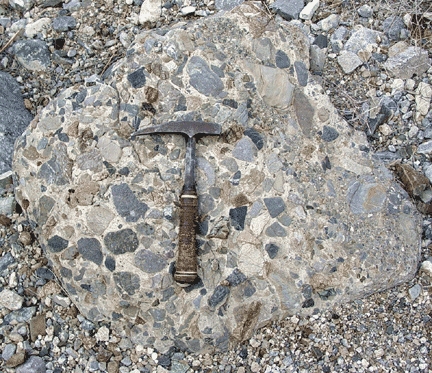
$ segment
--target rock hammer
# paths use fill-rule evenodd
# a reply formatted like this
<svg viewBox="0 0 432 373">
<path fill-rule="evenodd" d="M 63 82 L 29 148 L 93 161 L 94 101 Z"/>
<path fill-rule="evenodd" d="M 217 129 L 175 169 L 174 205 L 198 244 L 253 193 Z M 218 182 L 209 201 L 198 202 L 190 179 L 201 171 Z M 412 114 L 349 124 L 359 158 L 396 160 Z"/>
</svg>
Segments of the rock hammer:
<svg viewBox="0 0 432 373">
<path fill-rule="evenodd" d="M 197 277 L 196 235 L 195 231 L 198 212 L 198 197 L 195 184 L 195 171 L 196 159 L 195 155 L 196 137 L 200 136 L 215 135 L 221 135 L 221 126 L 217 123 L 194 121 L 172 121 L 156 126 L 152 126 L 144 128 L 132 133 L 131 138 L 132 140 L 141 135 L 175 133 L 185 135 L 187 138 L 185 164 L 185 170 L 184 185 L 180 195 L 180 220 L 178 250 L 174 279 L 181 287 L 186 287 L 192 284 Z"/>
</svg>

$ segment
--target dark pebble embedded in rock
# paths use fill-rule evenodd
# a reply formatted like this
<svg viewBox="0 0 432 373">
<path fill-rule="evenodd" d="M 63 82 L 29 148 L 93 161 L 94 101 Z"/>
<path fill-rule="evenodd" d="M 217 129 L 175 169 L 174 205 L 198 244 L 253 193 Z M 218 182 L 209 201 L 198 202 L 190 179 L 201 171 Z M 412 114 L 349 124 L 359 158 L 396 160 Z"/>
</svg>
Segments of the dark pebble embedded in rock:
<svg viewBox="0 0 432 373">
<path fill-rule="evenodd" d="M 328 126 L 324 126 L 323 129 L 321 137 L 324 141 L 329 142 L 333 141 L 340 136 L 338 132 L 335 128 Z"/>
<path fill-rule="evenodd" d="M 132 87 L 136 89 L 137 88 L 141 88 L 145 85 L 146 81 L 146 78 L 144 72 L 144 68 L 139 68 L 134 72 L 128 75 L 127 78 Z"/>
<path fill-rule="evenodd" d="M 77 243 L 78 251 L 82 256 L 85 260 L 89 260 L 93 262 L 98 265 L 102 264 L 103 255 L 101 249 L 101 245 L 99 241 L 95 238 L 80 238 Z"/>
<path fill-rule="evenodd" d="M 285 237 L 286 235 L 286 230 L 277 222 L 275 222 L 269 226 L 266 230 L 265 232 L 267 236 L 272 237 Z"/>
<path fill-rule="evenodd" d="M 166 259 L 161 255 L 153 252 L 149 250 L 142 250 L 137 252 L 134 259 L 134 265 L 141 269 L 143 271 L 147 273 L 156 273 L 164 269 L 168 264 Z"/>
<path fill-rule="evenodd" d="M 247 162 L 253 162 L 257 153 L 257 149 L 254 145 L 252 141 L 249 137 L 244 137 L 238 141 L 235 147 L 232 152 L 233 157 L 240 160 Z"/>
<path fill-rule="evenodd" d="M 276 0 L 272 5 L 271 3 L 270 9 L 274 11 L 287 21 L 294 20 L 298 19 L 300 13 L 304 7 L 304 0 L 289 0 L 291 1 L 283 0 Z"/>
<path fill-rule="evenodd" d="M 134 252 L 138 248 L 139 244 L 137 236 L 135 232 L 130 229 L 125 229 L 115 232 L 111 232 L 107 233 L 104 239 L 104 243 L 109 251 L 116 255 L 123 254 L 127 252 Z"/>
<path fill-rule="evenodd" d="M 247 280 L 247 277 L 237 268 L 225 279 L 229 282 L 230 286 L 234 287 L 239 285 Z"/>
<path fill-rule="evenodd" d="M 144 216 L 148 209 L 148 206 L 144 203 L 139 201 L 127 184 L 123 183 L 124 184 L 114 185 L 111 187 L 114 204 L 118 213 L 128 222 L 136 222 L 140 218 Z"/>
<path fill-rule="evenodd" d="M 216 307 L 219 304 L 223 301 L 230 292 L 230 291 L 229 287 L 220 285 L 217 285 L 212 294 L 209 298 L 208 301 L 208 305 L 212 308 Z"/>
<path fill-rule="evenodd" d="M 276 53 L 275 58 L 275 62 L 277 67 L 282 69 L 285 68 L 289 68 L 290 66 L 290 62 L 289 58 L 285 52 L 281 50 L 278 50 Z"/>
<path fill-rule="evenodd" d="M 232 209 L 231 210 L 230 208 L 229 215 L 231 221 L 231 225 L 237 230 L 242 231 L 244 228 L 245 219 L 247 212 L 247 206 L 243 206 Z"/>
<path fill-rule="evenodd" d="M 112 272 L 116 269 L 116 265 L 115 260 L 113 257 L 107 257 L 105 261 L 105 265 L 108 270 Z"/>
<path fill-rule="evenodd" d="M 134 295 L 137 290 L 139 290 L 140 286 L 140 281 L 139 276 L 133 273 L 127 272 L 117 272 L 119 273 L 114 273 L 113 277 L 116 284 L 119 289 L 126 292 L 129 295 Z"/>
<path fill-rule="evenodd" d="M 272 197 L 270 198 L 264 198 L 264 202 L 268 210 L 271 217 L 274 218 L 284 211 L 286 207 L 284 202 L 282 198 L 280 197 Z"/>
<path fill-rule="evenodd" d="M 234 186 L 239 185 L 241 177 L 241 172 L 240 170 L 236 172 L 235 173 L 233 176 L 230 180 L 230 181 Z"/>
<path fill-rule="evenodd" d="M 48 247 L 51 252 L 58 253 L 62 251 L 68 247 L 68 240 L 65 239 L 57 235 L 56 235 L 52 237 L 47 241 Z"/>
<path fill-rule="evenodd" d="M 302 61 L 296 61 L 294 64 L 295 69 L 298 82 L 299 82 L 300 86 L 304 87 L 307 85 L 309 73 L 307 68 L 304 62 Z"/>
<path fill-rule="evenodd" d="M 196 56 L 192 56 L 187 65 L 187 71 L 190 78 L 190 83 L 197 91 L 206 96 L 211 96 L 215 97 L 219 95 L 222 91 L 224 87 L 223 83 L 219 76 L 210 69 L 206 61 L 200 57 Z"/>
<path fill-rule="evenodd" d="M 276 257 L 279 250 L 279 247 L 276 245 L 272 243 L 265 245 L 265 249 L 267 253 L 270 258 L 270 259 L 274 259 Z"/>
<path fill-rule="evenodd" d="M 264 145 L 264 141 L 262 136 L 259 132 L 252 128 L 247 128 L 244 132 L 244 134 L 250 138 L 257 148 L 259 150 L 261 150 L 262 149 Z"/>
<path fill-rule="evenodd" d="M 77 24 L 77 23 L 74 17 L 70 16 L 62 16 L 54 19 L 52 23 L 52 26 L 54 30 L 60 32 L 64 32 L 72 30 L 76 28 Z"/>
<path fill-rule="evenodd" d="M 233 99 L 224 99 L 222 102 L 223 105 L 236 109 L 238 108 L 238 103 Z"/>
</svg>

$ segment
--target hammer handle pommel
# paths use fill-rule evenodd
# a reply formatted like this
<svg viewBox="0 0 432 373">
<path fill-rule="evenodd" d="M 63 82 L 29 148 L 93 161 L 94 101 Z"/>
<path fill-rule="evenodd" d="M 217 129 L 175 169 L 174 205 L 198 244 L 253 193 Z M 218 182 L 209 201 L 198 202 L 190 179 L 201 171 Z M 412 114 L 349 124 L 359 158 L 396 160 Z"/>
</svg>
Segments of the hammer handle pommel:
<svg viewBox="0 0 432 373">
<path fill-rule="evenodd" d="M 180 285 L 187 286 L 194 282 L 197 276 L 196 234 L 195 230 L 198 211 L 198 199 L 195 189 L 190 189 L 188 190 L 183 190 L 182 194 L 180 197 L 180 218 L 178 252 L 176 267 L 174 278 Z"/>
</svg>

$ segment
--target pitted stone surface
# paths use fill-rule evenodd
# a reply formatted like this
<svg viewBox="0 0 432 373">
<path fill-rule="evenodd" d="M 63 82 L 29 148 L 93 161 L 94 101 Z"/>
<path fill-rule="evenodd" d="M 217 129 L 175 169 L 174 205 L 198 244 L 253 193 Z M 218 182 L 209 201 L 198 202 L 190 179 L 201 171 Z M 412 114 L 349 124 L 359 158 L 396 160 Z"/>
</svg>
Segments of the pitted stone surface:
<svg viewBox="0 0 432 373">
<path fill-rule="evenodd" d="M 419 220 L 413 205 L 387 169 L 364 150 L 367 143 L 365 136 L 349 127 L 339 116 L 309 71 L 308 39 L 296 25 L 283 21 L 272 21 L 255 5 L 245 4 L 222 15 L 188 24 L 183 23 L 162 32 L 149 30 L 137 36 L 126 57 L 110 68 L 105 81 L 69 88 L 51 102 L 17 142 L 14 163 L 18 182 L 16 197 L 34 223 L 48 259 L 81 312 L 93 321 L 107 320 L 128 332 L 134 343 L 167 351 L 172 345 L 194 351 L 230 348 L 230 344 L 247 339 L 256 328 L 294 313 L 309 314 L 395 285 L 413 277 L 417 268 L 420 244 Z M 185 141 L 180 135 L 149 135 L 132 141 L 129 136 L 135 129 L 175 120 L 201 120 L 221 123 L 223 136 L 201 138 L 197 144 L 197 185 L 200 207 L 198 246 L 199 281 L 188 288 L 180 288 L 171 278 L 175 265 L 179 217 L 176 205 L 183 184 Z"/>
</svg>

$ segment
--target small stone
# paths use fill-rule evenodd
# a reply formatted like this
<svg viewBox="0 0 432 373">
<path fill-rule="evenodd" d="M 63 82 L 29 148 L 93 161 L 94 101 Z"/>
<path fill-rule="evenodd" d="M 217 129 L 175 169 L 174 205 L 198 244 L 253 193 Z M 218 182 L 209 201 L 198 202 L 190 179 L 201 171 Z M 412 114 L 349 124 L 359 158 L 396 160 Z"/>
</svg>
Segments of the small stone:
<svg viewBox="0 0 432 373">
<path fill-rule="evenodd" d="M 46 372 L 46 368 L 45 363 L 43 359 L 37 356 L 31 356 L 24 364 L 20 366 L 16 369 L 16 373 L 44 373 Z"/>
<path fill-rule="evenodd" d="M 410 297 L 410 299 L 414 301 L 421 293 L 422 289 L 421 285 L 417 284 L 410 288 L 409 288 L 408 292 Z"/>
<path fill-rule="evenodd" d="M 304 7 L 304 0 L 293 0 L 289 1 L 283 0 L 277 0 L 269 7 L 283 18 L 288 21 L 298 19 L 301 11 Z"/>
<path fill-rule="evenodd" d="M 266 249 L 268 256 L 271 258 L 269 259 L 273 259 L 276 257 L 279 250 L 279 247 L 276 245 L 272 243 L 265 245 L 265 251 Z"/>
<path fill-rule="evenodd" d="M 257 149 L 249 137 L 244 137 L 238 142 L 232 152 L 233 157 L 240 160 L 247 162 L 253 162 L 257 154 Z"/>
<path fill-rule="evenodd" d="M 137 236 L 135 232 L 130 229 L 125 229 L 115 232 L 111 232 L 107 233 L 104 239 L 104 243 L 108 250 L 112 253 L 116 255 L 123 254 L 129 252 L 134 252 L 138 248 L 139 244 Z"/>
<path fill-rule="evenodd" d="M 373 10 L 369 5 L 365 4 L 366 5 L 361 6 L 357 11 L 360 16 L 366 18 L 368 18 L 372 16 L 373 14 Z"/>
<path fill-rule="evenodd" d="M 140 68 L 135 71 L 127 76 L 127 79 L 131 85 L 135 89 L 144 87 L 144 86 L 146 82 L 146 78 L 144 72 L 144 68 Z"/>
<path fill-rule="evenodd" d="M 103 255 L 101 249 L 101 245 L 99 241 L 95 238 L 80 238 L 77 243 L 78 251 L 82 256 L 84 260 L 88 260 L 93 262 L 98 265 L 102 264 Z"/>
<path fill-rule="evenodd" d="M 402 18 L 398 16 L 393 16 L 386 18 L 383 23 L 383 28 L 384 32 L 388 37 L 391 41 L 396 41 L 400 39 L 401 32 L 405 27 L 404 23 Z"/>
<path fill-rule="evenodd" d="M 158 21 L 161 15 L 161 2 L 158 0 L 144 0 L 144 1 L 141 6 L 139 17 L 139 22 L 140 24 L 144 24 L 149 22 L 152 23 Z"/>
<path fill-rule="evenodd" d="M 72 30 L 76 28 L 77 23 L 74 17 L 70 16 L 62 16 L 60 17 L 54 18 L 52 25 L 54 30 L 60 32 L 66 32 Z"/>
<path fill-rule="evenodd" d="M 100 342 L 108 342 L 109 340 L 110 335 L 110 331 L 106 326 L 102 326 L 95 335 L 96 339 Z"/>
<path fill-rule="evenodd" d="M 211 96 L 216 97 L 223 91 L 224 85 L 222 81 L 218 75 L 210 69 L 206 61 L 202 58 L 197 56 L 192 56 L 187 65 L 187 71 L 190 79 L 189 81 L 192 86 L 199 92 L 206 96 Z"/>
<path fill-rule="evenodd" d="M 388 58 L 384 65 L 392 77 L 396 77 L 402 79 L 409 79 L 414 75 L 421 76 L 430 67 L 428 57 L 428 52 L 425 50 L 414 46 L 410 46 L 403 51 Z"/>
<path fill-rule="evenodd" d="M 10 266 L 16 262 L 15 258 L 8 252 L 6 254 L 1 257 L 0 258 L 0 273 L 1 273 Z"/>
<path fill-rule="evenodd" d="M 120 290 L 125 292 L 129 295 L 134 295 L 137 290 L 139 290 L 140 286 L 140 280 L 139 276 L 133 273 L 127 272 L 118 272 L 113 274 L 114 281 L 119 289 Z"/>
<path fill-rule="evenodd" d="M 16 202 L 14 197 L 12 196 L 8 197 L 6 197 L 0 198 L 0 214 L 4 215 L 8 215 L 10 216 L 14 213 L 15 209 Z"/>
<path fill-rule="evenodd" d="M 419 145 L 417 149 L 417 153 L 424 154 L 428 154 L 432 153 L 432 140 L 429 140 Z"/>
<path fill-rule="evenodd" d="M 228 11 L 243 3 L 244 0 L 216 0 L 215 3 L 215 7 L 220 10 L 223 10 Z"/>
<path fill-rule="evenodd" d="M 321 136 L 322 140 L 326 141 L 327 142 L 331 142 L 335 140 L 335 139 L 339 137 L 339 133 L 338 132 L 335 128 L 328 126 L 325 125 L 323 128 L 322 134 Z"/>
<path fill-rule="evenodd" d="M 230 292 L 230 291 L 229 287 L 220 285 L 217 285 L 212 294 L 209 298 L 208 301 L 208 305 L 212 308 L 216 307 L 219 304 L 225 299 Z"/>
<path fill-rule="evenodd" d="M 65 308 L 69 307 L 71 303 L 70 299 L 67 297 L 61 296 L 57 294 L 54 294 L 52 298 L 54 302 L 55 303 Z"/>
<path fill-rule="evenodd" d="M 267 228 L 265 232 L 267 236 L 272 237 L 285 237 L 286 235 L 286 230 L 277 222 L 275 222 Z"/>
<path fill-rule="evenodd" d="M 44 314 L 40 314 L 35 316 L 30 320 L 30 333 L 31 339 L 32 341 L 36 341 L 39 335 L 44 336 L 46 335 L 46 321 L 45 316 Z"/>
<path fill-rule="evenodd" d="M 421 271 L 422 271 L 432 278 L 432 259 L 428 259 L 424 261 L 423 261 L 420 267 Z"/>
<path fill-rule="evenodd" d="M 279 49 L 276 53 L 275 58 L 276 66 L 281 69 L 289 68 L 291 64 L 290 60 L 286 53 L 284 51 L 280 50 Z"/>
<path fill-rule="evenodd" d="M 363 64 L 363 61 L 358 57 L 356 53 L 349 51 L 345 50 L 340 52 L 340 54 L 337 59 L 338 63 L 341 67 L 343 70 L 345 74 L 351 74 L 356 69 Z"/>
<path fill-rule="evenodd" d="M 128 222 L 136 222 L 140 218 L 144 216 L 148 209 L 148 206 L 144 203 L 139 201 L 127 184 L 123 183 L 118 185 L 114 185 L 111 187 L 114 204 L 118 213 Z"/>
<path fill-rule="evenodd" d="M 165 258 L 160 255 L 149 250 L 141 250 L 136 253 L 134 261 L 135 265 L 142 270 L 147 273 L 156 273 L 167 267 L 168 264 Z"/>
<path fill-rule="evenodd" d="M 196 7 L 192 6 L 186 6 L 180 9 L 181 16 L 182 15 L 184 16 L 194 14 L 196 10 Z"/>
<path fill-rule="evenodd" d="M 19 63 L 27 69 L 33 71 L 44 71 L 48 69 L 51 64 L 50 54 L 47 46 L 45 42 L 41 40 L 35 39 L 31 39 L 27 40 L 23 40 L 17 41 L 14 45 L 14 53 Z"/>
<path fill-rule="evenodd" d="M 294 66 L 296 73 L 297 79 L 300 86 L 304 87 L 306 86 L 308 82 L 308 78 L 309 74 L 308 69 L 303 61 L 296 61 L 294 62 Z"/>
<path fill-rule="evenodd" d="M 1 356 L 3 360 L 7 362 L 15 353 L 17 348 L 15 344 L 9 343 L 10 344 L 6 344 L 6 345 L 4 348 Z"/>
<path fill-rule="evenodd" d="M 257 131 L 252 128 L 247 128 L 244 132 L 244 134 L 250 138 L 257 148 L 259 150 L 261 150 L 262 149 L 264 145 L 264 141 L 262 135 Z"/>
<path fill-rule="evenodd" d="M 336 29 L 339 25 L 340 20 L 340 16 L 336 14 L 331 14 L 331 15 L 322 20 L 318 22 L 318 26 L 320 26 L 323 31 L 328 32 L 333 29 Z"/>
<path fill-rule="evenodd" d="M 266 206 L 271 217 L 274 218 L 281 214 L 285 209 L 286 207 L 284 202 L 282 198 L 280 197 L 274 197 L 270 198 L 264 198 L 264 202 Z"/>
<path fill-rule="evenodd" d="M 23 245 L 23 246 L 27 246 L 32 244 L 33 240 L 31 233 L 26 231 L 24 231 L 20 233 L 18 241 L 19 240 Z M 1 225 L 1 221 L 0 223 Z"/>
<path fill-rule="evenodd" d="M 415 99 L 416 105 L 416 119 L 419 120 L 428 114 L 432 97 L 432 87 L 428 83 L 420 82 L 416 90 L 416 95 Z"/>
<path fill-rule="evenodd" d="M 0 306 L 1 306 L 10 310 L 16 310 L 21 309 L 23 302 L 23 297 L 13 291 L 6 289 L 4 289 L 4 290 L 0 292 Z"/>
<path fill-rule="evenodd" d="M 62 251 L 68 247 L 68 241 L 57 235 L 56 235 L 48 239 L 47 245 L 51 252 L 58 253 Z"/>
<path fill-rule="evenodd" d="M 244 225 L 247 212 L 247 206 L 242 206 L 232 209 L 230 209 L 229 214 L 229 216 L 231 220 L 231 224 L 234 228 L 235 229 L 241 231 L 244 229 Z"/>
<path fill-rule="evenodd" d="M 302 10 L 300 13 L 299 17 L 304 20 L 311 20 L 315 12 L 318 8 L 320 3 L 319 0 L 313 0 L 307 4 Z"/>
</svg>

